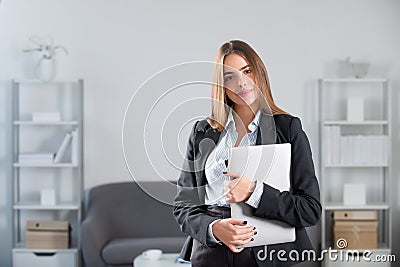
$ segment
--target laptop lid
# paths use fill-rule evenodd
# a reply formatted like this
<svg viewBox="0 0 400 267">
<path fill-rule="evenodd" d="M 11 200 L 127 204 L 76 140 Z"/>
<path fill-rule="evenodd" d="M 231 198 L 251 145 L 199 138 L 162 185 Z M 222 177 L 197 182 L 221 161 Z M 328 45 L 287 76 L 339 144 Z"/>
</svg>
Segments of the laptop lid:
<svg viewBox="0 0 400 267">
<path fill-rule="evenodd" d="M 243 147 L 237 147 L 231 148 L 228 168 L 230 172 L 235 172 L 242 173 L 253 181 L 257 180 L 257 186 L 261 186 L 265 183 L 281 191 L 290 191 L 290 174 L 291 152 L 291 145 L 288 143 L 281 144 L 262 145 Z M 231 214 L 232 218 L 248 221 L 247 225 L 256 227 L 257 231 L 257 235 L 253 236 L 254 240 L 242 247 L 249 247 L 289 242 L 295 241 L 295 228 L 290 226 L 284 222 L 256 217 L 252 215 L 252 207 L 242 201 L 241 203 L 231 203 Z"/>
</svg>

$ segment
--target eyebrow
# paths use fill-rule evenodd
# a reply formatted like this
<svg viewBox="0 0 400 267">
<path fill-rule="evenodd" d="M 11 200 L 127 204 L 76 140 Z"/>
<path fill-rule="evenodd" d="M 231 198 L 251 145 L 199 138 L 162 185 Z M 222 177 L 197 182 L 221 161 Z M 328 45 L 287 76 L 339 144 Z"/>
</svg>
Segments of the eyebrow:
<svg viewBox="0 0 400 267">
<path fill-rule="evenodd" d="M 238 70 L 243 70 L 247 68 L 248 67 L 250 67 L 250 65 L 248 64 L 243 67 Z"/>
<path fill-rule="evenodd" d="M 241 71 L 251 66 L 248 64 L 239 69 L 239 71 Z M 231 74 L 233 74 L 233 72 L 225 72 L 224 75 Z"/>
</svg>

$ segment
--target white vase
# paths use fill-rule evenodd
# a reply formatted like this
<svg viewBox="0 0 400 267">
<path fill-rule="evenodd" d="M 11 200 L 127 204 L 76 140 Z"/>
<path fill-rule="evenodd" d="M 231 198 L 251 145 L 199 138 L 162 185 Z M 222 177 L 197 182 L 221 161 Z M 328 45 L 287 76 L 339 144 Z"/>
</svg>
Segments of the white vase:
<svg viewBox="0 0 400 267">
<path fill-rule="evenodd" d="M 54 79 L 55 77 L 56 68 L 56 64 L 54 59 L 50 59 L 42 58 L 37 66 L 36 71 L 36 76 L 39 80 L 44 81 L 50 81 Z"/>
</svg>

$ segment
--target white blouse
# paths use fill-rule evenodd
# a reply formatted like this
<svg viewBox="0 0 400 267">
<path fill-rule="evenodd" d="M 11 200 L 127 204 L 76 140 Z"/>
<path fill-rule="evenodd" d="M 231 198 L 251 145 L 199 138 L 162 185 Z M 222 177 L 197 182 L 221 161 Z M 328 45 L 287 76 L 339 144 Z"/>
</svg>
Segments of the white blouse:
<svg viewBox="0 0 400 267">
<path fill-rule="evenodd" d="M 208 183 L 206 186 L 205 200 L 205 204 L 210 205 L 229 206 L 225 199 L 224 182 L 230 179 L 222 173 L 228 171 L 225 162 L 228 161 L 230 148 L 235 146 L 238 136 L 233 117 L 232 110 L 230 110 L 225 128 L 221 134 L 216 147 L 210 154 L 206 161 L 205 168 L 205 173 Z M 242 140 L 240 142 L 239 146 L 251 146 L 256 144 L 259 121 L 261 113 L 259 110 L 253 120 L 248 126 L 250 132 L 243 136 Z M 245 203 L 257 208 L 263 191 L 263 187 L 257 187 L 256 189 Z M 247 178 L 251 179 L 254 177 L 249 177 Z"/>
</svg>

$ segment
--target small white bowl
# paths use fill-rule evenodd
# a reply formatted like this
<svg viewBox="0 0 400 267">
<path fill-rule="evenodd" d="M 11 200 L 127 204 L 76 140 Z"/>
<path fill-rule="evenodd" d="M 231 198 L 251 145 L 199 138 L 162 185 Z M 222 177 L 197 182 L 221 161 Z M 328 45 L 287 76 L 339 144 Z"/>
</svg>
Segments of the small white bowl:
<svg viewBox="0 0 400 267">
<path fill-rule="evenodd" d="M 142 255 L 145 259 L 152 260 L 159 260 L 162 255 L 162 250 L 158 249 L 150 249 L 143 252 L 142 251 Z"/>
</svg>

